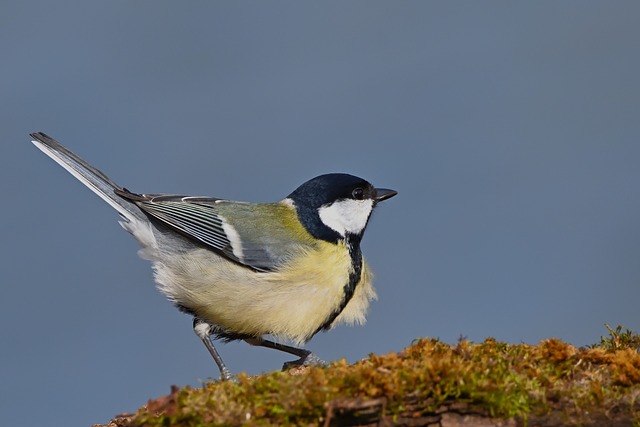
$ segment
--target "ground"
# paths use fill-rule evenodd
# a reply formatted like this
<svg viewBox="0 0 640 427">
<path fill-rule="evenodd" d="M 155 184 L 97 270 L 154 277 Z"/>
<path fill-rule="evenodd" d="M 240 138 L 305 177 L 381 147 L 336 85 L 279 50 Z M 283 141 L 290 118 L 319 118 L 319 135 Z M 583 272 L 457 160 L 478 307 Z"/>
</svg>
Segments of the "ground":
<svg viewBox="0 0 640 427">
<path fill-rule="evenodd" d="M 148 426 L 283 425 L 317 425 L 332 426 L 367 425 L 452 427 L 457 426 L 640 426 L 640 336 L 621 327 L 614 329 L 607 327 L 610 333 L 594 346 L 578 348 L 556 339 L 543 340 L 538 345 L 510 344 L 489 339 L 477 344 L 463 339 L 453 345 L 429 338 L 417 340 L 401 352 L 373 356 L 354 364 L 338 361 L 327 367 L 310 367 L 288 372 L 276 372 L 253 377 L 240 374 L 235 381 L 205 383 L 203 388 L 172 388 L 169 395 L 150 401 L 135 413 L 118 416 L 105 426 L 114 427 Z"/>
</svg>

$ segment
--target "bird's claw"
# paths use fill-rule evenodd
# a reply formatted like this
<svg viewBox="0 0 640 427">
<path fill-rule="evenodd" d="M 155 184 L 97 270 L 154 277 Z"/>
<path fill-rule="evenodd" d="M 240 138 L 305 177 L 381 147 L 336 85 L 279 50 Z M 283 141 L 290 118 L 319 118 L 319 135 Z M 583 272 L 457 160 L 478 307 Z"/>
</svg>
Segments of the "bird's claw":
<svg viewBox="0 0 640 427">
<path fill-rule="evenodd" d="M 327 366 L 328 364 L 310 351 L 307 355 L 303 356 L 299 359 L 293 361 L 285 362 L 283 365 L 283 372 L 293 368 L 303 367 L 310 366 L 321 366 L 319 367 Z"/>
</svg>

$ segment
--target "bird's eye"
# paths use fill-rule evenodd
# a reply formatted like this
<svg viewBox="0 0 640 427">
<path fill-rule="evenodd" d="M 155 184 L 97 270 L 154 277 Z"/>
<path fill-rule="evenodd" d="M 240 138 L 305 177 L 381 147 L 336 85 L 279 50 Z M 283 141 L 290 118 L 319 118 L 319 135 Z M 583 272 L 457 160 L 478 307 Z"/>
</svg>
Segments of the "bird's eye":
<svg viewBox="0 0 640 427">
<path fill-rule="evenodd" d="M 354 199 L 359 200 L 363 200 L 364 198 L 364 191 L 362 188 L 358 187 L 352 191 L 352 195 Z"/>
</svg>

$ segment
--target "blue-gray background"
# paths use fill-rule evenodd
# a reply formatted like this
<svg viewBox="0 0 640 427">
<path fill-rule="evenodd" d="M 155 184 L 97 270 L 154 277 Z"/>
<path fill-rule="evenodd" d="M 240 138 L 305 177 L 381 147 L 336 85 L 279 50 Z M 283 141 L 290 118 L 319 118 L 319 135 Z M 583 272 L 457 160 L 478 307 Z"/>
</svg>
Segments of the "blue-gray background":
<svg viewBox="0 0 640 427">
<path fill-rule="evenodd" d="M 4 3 L 0 12 L 0 118 L 2 209 L 0 328 L 0 412 L 6 425 L 91 425 L 168 392 L 170 384 L 191 385 L 218 373 L 211 359 L 191 330 L 191 319 L 177 311 L 154 289 L 149 264 L 136 257 L 136 242 L 120 228 L 114 211 L 29 143 L 28 132 L 45 130 L 133 191 L 191 193 L 254 201 L 278 200 L 311 176 L 333 171 L 351 172 L 401 193 L 377 210 L 362 245 L 375 271 L 379 296 L 364 328 L 341 328 L 315 337 L 308 346 L 328 361 L 345 357 L 350 361 L 403 348 L 417 337 L 430 336 L 454 343 L 461 334 L 477 342 L 489 336 L 517 344 L 556 336 L 576 345 L 594 344 L 605 331 L 604 322 L 640 329 L 640 84 L 640 5 L 636 2 L 297 2 L 22 2 Z M 237 343 L 220 347 L 232 371 L 256 373 L 278 369 L 287 356 Z"/>
</svg>

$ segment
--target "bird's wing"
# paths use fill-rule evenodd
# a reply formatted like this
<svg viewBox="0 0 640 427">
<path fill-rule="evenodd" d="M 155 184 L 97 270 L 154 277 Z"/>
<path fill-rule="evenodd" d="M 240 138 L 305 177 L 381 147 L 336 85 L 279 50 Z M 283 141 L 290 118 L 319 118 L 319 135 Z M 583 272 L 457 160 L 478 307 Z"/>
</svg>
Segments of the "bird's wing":
<svg viewBox="0 0 640 427">
<path fill-rule="evenodd" d="M 135 202 L 145 213 L 184 235 L 205 245 L 231 260 L 258 271 L 271 271 L 276 269 L 290 258 L 303 242 L 291 240 L 285 230 L 283 221 L 264 205 L 230 201 L 207 197 L 168 195 L 139 195 L 125 191 L 117 191 L 121 196 Z M 286 215 L 296 215 L 293 210 L 284 206 L 275 209 L 288 209 L 292 212 L 279 212 Z"/>
</svg>

